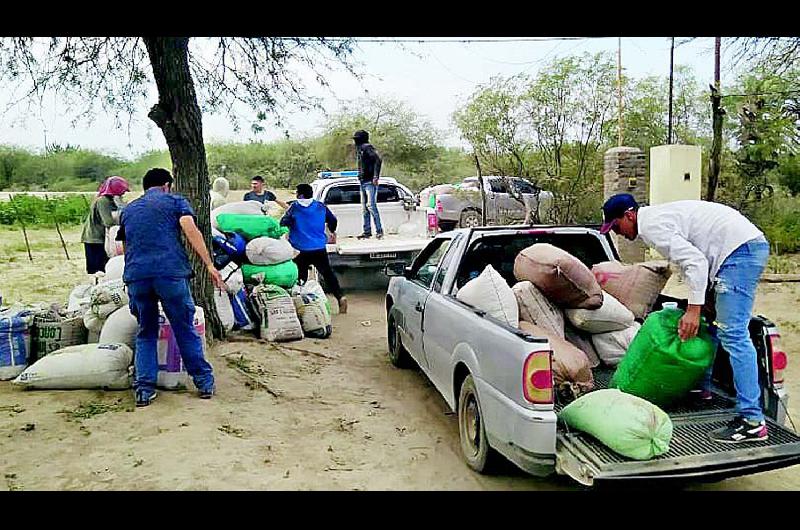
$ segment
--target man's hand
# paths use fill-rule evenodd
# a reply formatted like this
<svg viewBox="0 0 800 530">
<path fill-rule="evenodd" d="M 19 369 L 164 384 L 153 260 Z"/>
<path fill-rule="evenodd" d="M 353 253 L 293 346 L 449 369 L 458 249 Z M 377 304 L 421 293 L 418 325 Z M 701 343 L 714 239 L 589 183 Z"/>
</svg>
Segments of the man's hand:
<svg viewBox="0 0 800 530">
<path fill-rule="evenodd" d="M 379 180 L 379 178 L 378 177 L 374 177 L 372 181 L 375 186 L 378 186 Z"/>
<path fill-rule="evenodd" d="M 328 234 L 327 243 L 330 244 L 336 244 L 337 238 L 336 233 L 334 232 L 332 232 Z"/>
<path fill-rule="evenodd" d="M 695 337 L 698 331 L 702 305 L 693 305 L 689 304 L 684 315 L 680 320 L 678 330 L 679 336 L 682 341 L 685 341 Z"/>
<path fill-rule="evenodd" d="M 207 265 L 207 269 L 210 277 L 215 287 L 224 292 L 227 292 L 227 286 L 224 281 L 222 277 L 220 272 L 212 265 Z"/>
</svg>

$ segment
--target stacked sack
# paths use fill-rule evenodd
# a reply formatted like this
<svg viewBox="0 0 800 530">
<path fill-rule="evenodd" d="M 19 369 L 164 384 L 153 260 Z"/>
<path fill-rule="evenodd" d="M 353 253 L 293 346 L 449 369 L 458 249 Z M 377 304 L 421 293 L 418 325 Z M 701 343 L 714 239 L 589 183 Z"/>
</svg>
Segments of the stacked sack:
<svg viewBox="0 0 800 530">
<path fill-rule="evenodd" d="M 520 310 L 520 329 L 534 335 L 548 337 L 553 351 L 553 374 L 557 394 L 567 402 L 593 389 L 595 381 L 591 370 L 593 353 L 587 353 L 567 339 L 570 334 L 562 311 L 598 309 L 603 305 L 603 292 L 589 269 L 578 259 L 559 248 L 549 244 L 537 243 L 521 251 L 514 261 L 514 275 L 519 281 L 512 289 Z"/>
</svg>

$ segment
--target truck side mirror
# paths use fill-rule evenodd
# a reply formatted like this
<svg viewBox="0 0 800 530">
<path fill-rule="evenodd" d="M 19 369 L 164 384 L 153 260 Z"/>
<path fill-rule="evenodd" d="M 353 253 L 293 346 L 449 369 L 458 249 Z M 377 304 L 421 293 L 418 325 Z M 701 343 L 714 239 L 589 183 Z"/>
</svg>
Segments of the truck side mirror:
<svg viewBox="0 0 800 530">
<path fill-rule="evenodd" d="M 404 210 L 408 211 L 412 211 L 416 209 L 417 202 L 413 196 L 404 195 L 402 199 Z"/>
<path fill-rule="evenodd" d="M 390 277 L 399 276 L 403 276 L 407 277 L 410 272 L 410 267 L 407 267 L 405 262 L 399 261 L 387 264 L 384 269 L 384 274 Z"/>
</svg>

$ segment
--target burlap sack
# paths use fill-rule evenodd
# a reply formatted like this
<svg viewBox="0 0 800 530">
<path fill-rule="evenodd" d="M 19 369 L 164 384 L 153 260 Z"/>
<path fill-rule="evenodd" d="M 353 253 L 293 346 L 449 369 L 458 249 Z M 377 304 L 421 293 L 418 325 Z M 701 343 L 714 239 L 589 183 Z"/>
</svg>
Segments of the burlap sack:
<svg viewBox="0 0 800 530">
<path fill-rule="evenodd" d="M 599 285 L 589 268 L 576 258 L 562 249 L 546 243 L 537 243 L 521 251 L 516 257 L 514 267 L 514 276 L 521 281 L 530 281 L 545 294 L 551 302 L 562 308 L 598 309 L 602 304 L 603 294 Z"/>
<path fill-rule="evenodd" d="M 622 330 L 628 327 L 634 323 L 634 317 L 633 313 L 611 295 L 606 292 L 603 297 L 603 302 L 600 308 L 591 310 L 585 309 L 569 309 L 565 310 L 565 315 L 570 322 L 578 329 L 591 333 L 604 333 Z"/>
<path fill-rule="evenodd" d="M 631 326 L 623 330 L 592 335 L 592 340 L 598 355 L 604 363 L 610 366 L 617 366 L 621 361 L 625 355 L 629 346 L 642 326 L 638 322 L 634 322 Z"/>
<path fill-rule="evenodd" d="M 560 337 L 564 338 L 564 317 L 562 311 L 551 302 L 547 298 L 541 291 L 529 281 L 523 281 L 513 285 L 512 290 L 516 298 L 519 310 L 519 319 L 541 326 L 551 331 Z"/>
<path fill-rule="evenodd" d="M 544 328 L 521 320 L 518 328 L 536 337 L 548 337 L 553 352 L 552 363 L 553 376 L 557 394 L 561 396 L 567 395 L 569 401 L 593 389 L 594 381 L 590 364 L 586 355 L 574 345 Z"/>
<path fill-rule="evenodd" d="M 596 264 L 592 267 L 592 272 L 602 289 L 613 296 L 630 310 L 636 318 L 644 318 L 654 305 L 658 296 L 665 286 L 671 274 L 668 261 L 651 261 L 630 265 L 615 261 L 609 261 Z"/>
<path fill-rule="evenodd" d="M 592 335 L 577 329 L 568 322 L 566 321 L 564 331 L 565 339 L 578 348 L 586 355 L 592 368 L 599 366 L 601 361 L 598 355 L 595 347 L 592 341 Z"/>
</svg>

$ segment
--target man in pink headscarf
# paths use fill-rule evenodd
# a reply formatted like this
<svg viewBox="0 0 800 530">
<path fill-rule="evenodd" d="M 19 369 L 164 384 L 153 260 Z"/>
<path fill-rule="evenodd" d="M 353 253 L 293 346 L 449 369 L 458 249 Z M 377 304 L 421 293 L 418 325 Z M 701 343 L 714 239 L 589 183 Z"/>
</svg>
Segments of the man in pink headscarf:
<svg viewBox="0 0 800 530">
<path fill-rule="evenodd" d="M 113 176 L 107 178 L 100 186 L 96 197 L 91 204 L 90 211 L 84 224 L 81 241 L 84 245 L 86 260 L 86 269 L 88 274 L 93 274 L 99 271 L 104 271 L 108 258 L 105 248 L 106 230 L 111 227 L 119 224 L 120 205 L 115 199 L 125 194 L 131 188 L 123 177 Z"/>
</svg>

